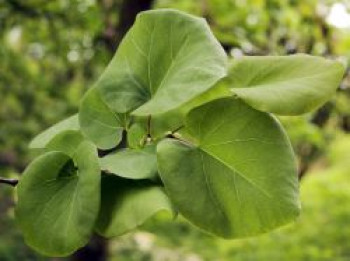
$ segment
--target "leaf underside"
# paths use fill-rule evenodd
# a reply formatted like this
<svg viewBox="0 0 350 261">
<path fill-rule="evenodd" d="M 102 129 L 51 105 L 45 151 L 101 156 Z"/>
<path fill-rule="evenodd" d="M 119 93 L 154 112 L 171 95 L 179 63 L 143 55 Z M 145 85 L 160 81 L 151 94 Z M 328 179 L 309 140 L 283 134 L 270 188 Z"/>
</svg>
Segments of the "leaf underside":
<svg viewBox="0 0 350 261">
<path fill-rule="evenodd" d="M 104 157 L 100 159 L 101 170 L 109 172 L 121 177 L 132 179 L 156 179 L 158 176 L 157 164 L 157 160 L 154 146 L 147 146 L 141 149 L 125 149 L 119 150 Z"/>
<path fill-rule="evenodd" d="M 226 81 L 233 93 L 242 99 L 251 106 L 259 110 L 284 115 L 298 115 L 316 109 L 332 97 L 340 83 L 344 72 L 344 66 L 339 62 L 302 54 L 286 56 L 253 57 L 245 57 L 232 61 Z"/>
<path fill-rule="evenodd" d="M 96 226 L 96 230 L 99 234 L 109 238 L 110 237 L 120 236 L 141 225 L 148 219 L 160 211 L 165 211 L 172 212 L 172 206 L 162 187 L 159 186 L 146 181 L 133 181 L 119 178 L 113 175 L 105 175 L 102 177 L 101 206 L 99 217 Z"/>
</svg>

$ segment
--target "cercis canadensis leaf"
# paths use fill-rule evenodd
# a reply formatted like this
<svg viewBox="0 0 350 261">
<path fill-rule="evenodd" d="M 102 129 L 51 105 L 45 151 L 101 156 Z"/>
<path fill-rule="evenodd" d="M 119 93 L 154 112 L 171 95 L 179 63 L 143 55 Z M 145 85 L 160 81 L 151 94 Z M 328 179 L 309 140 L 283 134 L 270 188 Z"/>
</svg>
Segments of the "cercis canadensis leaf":
<svg viewBox="0 0 350 261">
<path fill-rule="evenodd" d="M 18 185 L 18 203 L 15 210 L 17 222 L 23 233 L 26 243 L 41 253 L 50 256 L 66 256 L 83 246 L 89 241 L 98 213 L 100 202 L 100 172 L 96 150 L 96 147 L 88 141 L 83 141 L 79 146 L 71 159 L 67 154 L 56 151 L 48 152 L 40 156 L 29 165 L 25 171 Z"/>
<path fill-rule="evenodd" d="M 131 179 L 156 179 L 158 176 L 157 164 L 157 160 L 155 150 L 155 146 L 150 145 L 145 147 L 141 149 L 125 149 L 119 150 L 104 157 L 100 159 L 100 165 L 102 170 L 111 173 L 115 174 L 118 176 Z"/>
<path fill-rule="evenodd" d="M 76 151 L 79 146 L 84 140 L 84 138 L 80 131 L 68 130 L 61 132 L 51 139 L 51 140 L 46 146 L 47 149 L 51 151 L 59 151 L 64 153 L 71 157 L 74 155 Z"/>
<path fill-rule="evenodd" d="M 122 133 L 126 123 L 127 119 L 126 114 L 117 114 L 110 109 L 104 102 L 98 89 L 92 87 L 85 95 L 81 102 L 79 113 L 79 119 L 81 130 L 87 138 L 88 137 L 99 149 L 110 149 L 118 145 L 122 138 Z"/>
<path fill-rule="evenodd" d="M 143 12 L 137 16 L 136 21 L 119 46 L 115 56 L 95 86 L 100 89 L 103 99 L 113 111 L 120 113 L 128 112 L 136 109 L 132 114 L 142 116 L 162 113 L 176 108 L 211 88 L 215 82 L 226 75 L 226 55 L 221 46 L 215 38 L 205 20 L 176 10 L 155 10 Z"/>
<path fill-rule="evenodd" d="M 105 175 L 102 177 L 101 204 L 101 208 L 98 220 L 96 226 L 96 231 L 100 234 L 108 238 L 118 236 L 124 234 L 141 225 L 148 219 L 157 213 L 161 211 L 173 212 L 172 206 L 162 187 L 158 185 L 145 181 L 135 181 L 119 178 L 113 175 Z"/>
<path fill-rule="evenodd" d="M 289 140 L 276 119 L 268 114 L 254 110 L 239 100 L 230 98 L 216 100 L 192 110 L 187 117 L 186 126 L 187 131 L 197 143 L 192 145 L 178 140 L 168 139 L 161 141 L 157 147 L 159 173 L 171 200 L 180 212 L 194 224 L 207 231 L 226 238 L 234 238 L 255 235 L 272 229 L 285 224 L 295 219 L 299 212 L 298 185 L 295 160 Z"/>
<path fill-rule="evenodd" d="M 50 141 L 58 134 L 63 131 L 70 130 L 78 131 L 79 127 L 78 114 L 75 114 L 66 119 L 59 122 L 46 130 L 39 134 L 30 142 L 29 147 L 33 149 L 41 148 L 45 148 Z"/>
<path fill-rule="evenodd" d="M 344 73 L 344 67 L 340 62 L 328 60 L 320 57 L 299 54 L 288 56 L 252 57 L 245 57 L 233 61 L 230 67 L 227 82 L 233 93 L 242 99 L 251 106 L 259 110 L 284 115 L 296 115 L 308 112 L 319 107 L 333 96 L 341 80 Z"/>
</svg>

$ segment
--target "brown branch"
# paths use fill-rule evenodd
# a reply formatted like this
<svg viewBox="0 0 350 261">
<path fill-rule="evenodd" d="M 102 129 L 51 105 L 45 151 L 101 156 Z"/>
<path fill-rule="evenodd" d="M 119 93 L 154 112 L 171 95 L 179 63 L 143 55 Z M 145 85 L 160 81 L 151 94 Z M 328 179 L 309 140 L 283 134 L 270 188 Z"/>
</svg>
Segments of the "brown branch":
<svg viewBox="0 0 350 261">
<path fill-rule="evenodd" d="M 18 182 L 18 179 L 12 179 L 4 178 L 0 177 L 0 184 L 3 183 L 1 184 L 6 184 L 14 187 L 17 186 Z"/>
<path fill-rule="evenodd" d="M 175 129 L 171 131 L 171 134 L 174 134 L 179 131 L 186 126 L 182 125 L 180 126 Z"/>
</svg>

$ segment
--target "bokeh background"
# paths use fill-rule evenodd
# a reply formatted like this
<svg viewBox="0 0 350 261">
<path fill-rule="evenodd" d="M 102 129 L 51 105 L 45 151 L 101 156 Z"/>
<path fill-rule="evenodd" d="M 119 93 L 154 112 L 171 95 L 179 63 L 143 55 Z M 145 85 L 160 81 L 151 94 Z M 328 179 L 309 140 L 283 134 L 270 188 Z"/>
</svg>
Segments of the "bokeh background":
<svg viewBox="0 0 350 261">
<path fill-rule="evenodd" d="M 111 59 L 121 39 L 133 22 L 137 13 L 143 10 L 161 8 L 174 8 L 205 17 L 224 48 L 231 57 L 239 57 L 243 55 L 282 55 L 302 52 L 339 60 L 349 68 L 350 60 L 350 0 L 150 0 L 0 0 L 0 176 L 18 177 L 32 157 L 27 147 L 28 143 L 37 133 L 58 121 L 76 112 L 82 95 L 96 80 Z M 167 261 L 210 261 L 299 260 L 303 261 L 324 260 L 341 261 L 350 260 L 350 80 L 349 69 L 334 98 L 317 111 L 300 117 L 280 117 L 290 136 L 299 160 L 303 212 L 297 222 L 272 233 L 255 238 L 240 240 L 223 240 L 204 234 L 180 218 L 174 221 L 162 216 L 157 216 L 136 232 L 108 242 L 95 236 L 87 248 L 66 259 L 48 258 L 42 257 L 26 247 L 13 219 L 13 188 L 4 185 L 0 187 L 0 261 L 50 260 Z"/>
</svg>

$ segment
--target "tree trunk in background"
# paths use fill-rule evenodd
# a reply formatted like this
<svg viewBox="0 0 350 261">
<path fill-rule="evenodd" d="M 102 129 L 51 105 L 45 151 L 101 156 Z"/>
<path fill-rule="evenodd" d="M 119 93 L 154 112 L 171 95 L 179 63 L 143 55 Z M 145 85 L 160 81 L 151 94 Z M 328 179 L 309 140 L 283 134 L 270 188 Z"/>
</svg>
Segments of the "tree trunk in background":
<svg viewBox="0 0 350 261">
<path fill-rule="evenodd" d="M 97 235 L 94 235 L 87 246 L 77 251 L 70 259 L 72 261 L 106 261 L 108 258 L 108 247 L 107 240 Z"/>
<path fill-rule="evenodd" d="M 116 50 L 118 45 L 122 39 L 134 22 L 136 17 L 139 12 L 151 9 L 153 4 L 154 0 L 124 0 L 120 3 L 114 0 L 100 0 L 99 2 L 102 8 L 104 19 L 104 30 L 102 34 L 95 37 L 95 41 L 102 43 L 113 55 Z M 119 10 L 119 19 L 118 24 L 114 23 L 113 15 L 109 15 L 115 11 L 113 10 Z"/>
<path fill-rule="evenodd" d="M 119 23 L 118 25 L 117 42 L 120 42 L 129 29 L 133 24 L 138 13 L 142 11 L 151 9 L 153 2 L 153 0 L 124 0 L 121 6 Z"/>
</svg>

